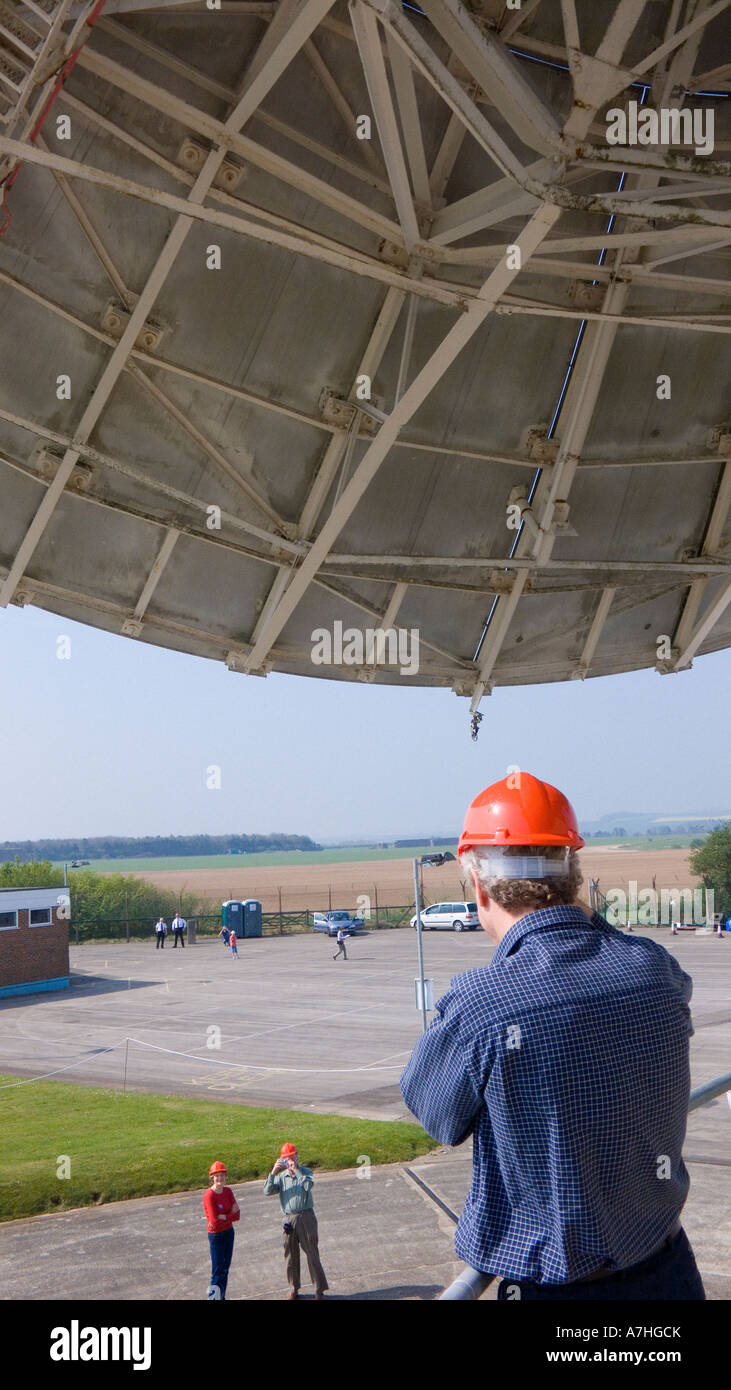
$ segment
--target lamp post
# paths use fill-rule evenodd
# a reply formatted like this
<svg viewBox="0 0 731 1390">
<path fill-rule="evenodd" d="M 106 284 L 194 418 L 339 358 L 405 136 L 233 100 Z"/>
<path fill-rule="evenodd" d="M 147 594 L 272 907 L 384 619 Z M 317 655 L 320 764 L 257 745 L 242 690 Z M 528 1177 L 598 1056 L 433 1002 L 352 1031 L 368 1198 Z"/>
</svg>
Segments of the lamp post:
<svg viewBox="0 0 731 1390">
<path fill-rule="evenodd" d="M 419 977 L 420 995 L 420 1005 L 422 1017 L 422 1032 L 427 1030 L 427 1019 L 426 984 L 424 973 L 421 909 L 421 898 L 419 876 L 419 865 L 430 865 L 438 867 L 449 861 L 454 861 L 455 857 L 449 852 L 425 855 L 413 860 L 414 883 Z"/>
</svg>

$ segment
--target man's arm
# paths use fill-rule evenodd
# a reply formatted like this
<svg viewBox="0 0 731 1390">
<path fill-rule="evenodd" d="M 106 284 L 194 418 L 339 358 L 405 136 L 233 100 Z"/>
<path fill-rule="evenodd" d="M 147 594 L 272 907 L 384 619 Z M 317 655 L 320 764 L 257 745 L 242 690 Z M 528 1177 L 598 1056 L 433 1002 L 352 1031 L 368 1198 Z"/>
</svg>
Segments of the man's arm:
<svg viewBox="0 0 731 1390">
<path fill-rule="evenodd" d="M 452 1146 L 462 1143 L 471 1131 L 484 1100 L 468 1069 L 464 1048 L 457 1039 L 455 1026 L 442 1016 L 448 1010 L 441 1008 L 449 999 L 449 995 L 437 1005 L 438 1014 L 418 1043 L 400 1081 L 401 1092 L 407 1105 L 427 1132 L 442 1143 Z"/>
<path fill-rule="evenodd" d="M 695 1035 L 690 1008 L 690 1001 L 692 996 L 693 986 L 692 978 L 681 968 L 676 958 L 668 952 L 676 987 L 683 1004 L 687 1010 L 687 1029 L 689 1038 Z"/>
<path fill-rule="evenodd" d="M 271 1195 L 271 1194 L 280 1192 L 281 1183 L 281 1179 L 272 1172 L 270 1172 L 267 1178 L 264 1188 L 264 1195 Z"/>
</svg>

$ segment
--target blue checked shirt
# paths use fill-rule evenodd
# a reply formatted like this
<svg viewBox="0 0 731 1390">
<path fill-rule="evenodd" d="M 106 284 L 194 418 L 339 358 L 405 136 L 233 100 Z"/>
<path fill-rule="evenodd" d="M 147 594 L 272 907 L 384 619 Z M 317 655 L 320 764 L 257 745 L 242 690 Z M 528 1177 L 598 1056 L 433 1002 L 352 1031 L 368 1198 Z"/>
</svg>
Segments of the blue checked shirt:
<svg viewBox="0 0 731 1390">
<path fill-rule="evenodd" d="M 687 1197 L 689 1178 L 681 1156 L 689 1096 L 690 979 L 662 946 L 647 938 L 625 936 L 596 914 L 590 919 L 579 907 L 552 907 L 528 913 L 507 931 L 489 964 L 455 976 L 400 1080 L 403 1099 L 428 1132 L 445 1145 L 459 1145 L 473 1132 L 473 1181 L 456 1231 L 455 1252 L 469 1265 L 486 1273 L 550 1284 L 580 1281 L 603 1267 L 622 1270 L 640 1262 L 661 1245 L 672 1229 Z"/>
</svg>

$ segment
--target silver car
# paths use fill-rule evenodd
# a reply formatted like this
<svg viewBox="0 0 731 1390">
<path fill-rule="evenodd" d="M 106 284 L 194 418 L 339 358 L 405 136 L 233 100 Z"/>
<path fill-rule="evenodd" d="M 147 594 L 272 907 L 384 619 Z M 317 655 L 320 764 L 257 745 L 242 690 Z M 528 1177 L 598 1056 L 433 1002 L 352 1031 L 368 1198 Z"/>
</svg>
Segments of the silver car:
<svg viewBox="0 0 731 1390">
<path fill-rule="evenodd" d="M 476 902 L 444 902 L 435 904 L 421 911 L 422 930 L 454 930 L 460 932 L 464 930 L 476 930 L 480 925 Z M 417 918 L 415 914 L 411 920 L 411 927 L 416 928 Z"/>
<path fill-rule="evenodd" d="M 313 931 L 318 932 L 325 932 L 331 937 L 336 937 L 339 930 L 343 930 L 349 935 L 365 933 L 365 923 L 363 917 L 352 917 L 348 911 L 331 911 L 324 912 L 313 912 Z"/>
</svg>

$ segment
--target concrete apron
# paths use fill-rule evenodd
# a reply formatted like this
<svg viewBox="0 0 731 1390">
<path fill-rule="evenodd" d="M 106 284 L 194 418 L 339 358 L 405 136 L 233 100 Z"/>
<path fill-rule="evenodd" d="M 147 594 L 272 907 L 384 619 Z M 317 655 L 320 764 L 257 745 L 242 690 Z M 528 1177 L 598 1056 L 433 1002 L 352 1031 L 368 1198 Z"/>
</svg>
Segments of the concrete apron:
<svg viewBox="0 0 731 1390">
<path fill-rule="evenodd" d="M 203 1190 L 182 1194 L 145 1198 L 9 1222 L 0 1226 L 0 1276 L 5 1298 L 32 1300 L 204 1300 L 211 1270 L 202 1204 Z M 454 1222 L 409 1175 L 408 1168 L 452 1210 L 458 1213 L 471 1177 L 470 1153 L 440 1150 L 425 1160 L 373 1168 L 369 1179 L 354 1171 L 316 1174 L 315 1191 L 321 1255 L 330 1286 L 329 1298 L 348 1300 L 434 1300 L 462 1268 L 453 1249 Z M 229 1299 L 280 1300 L 286 1296 L 279 1201 L 263 1196 L 263 1182 L 233 1185 L 241 1207 L 228 1290 Z M 723 1221 L 728 1208 L 729 1169 L 726 1162 L 689 1162 L 692 1186 L 683 1221 L 699 1265 L 709 1300 L 731 1298 L 731 1226 Z M 303 1258 L 303 1297 L 313 1296 Z M 497 1280 L 482 1297 L 488 1301 L 496 1298 Z"/>
</svg>

